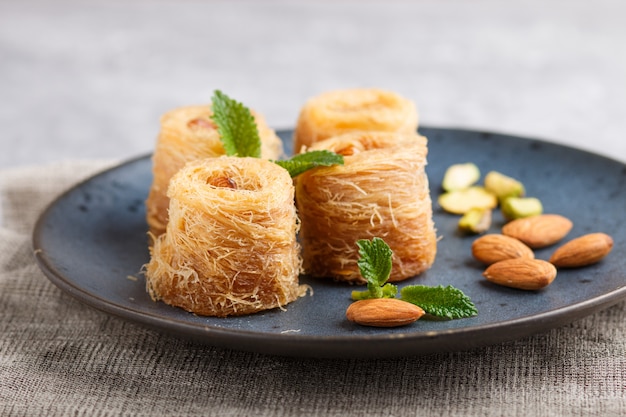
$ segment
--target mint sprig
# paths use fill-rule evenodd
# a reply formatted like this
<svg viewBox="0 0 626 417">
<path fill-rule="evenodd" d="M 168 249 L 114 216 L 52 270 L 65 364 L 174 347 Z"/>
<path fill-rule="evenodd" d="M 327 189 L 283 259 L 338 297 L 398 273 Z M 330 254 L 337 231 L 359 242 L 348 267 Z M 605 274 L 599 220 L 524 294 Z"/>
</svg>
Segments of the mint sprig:
<svg viewBox="0 0 626 417">
<path fill-rule="evenodd" d="M 352 297 L 353 301 L 372 298 L 395 298 L 397 291 L 397 287 L 387 282 L 391 272 L 393 252 L 383 239 L 375 237 L 372 241 L 364 240 L 357 241 L 360 257 L 358 263 L 362 277 L 366 279 L 368 289 L 364 291 L 352 291 Z M 455 319 L 475 316 L 478 312 L 472 301 L 460 290 L 450 285 L 445 287 L 441 286 L 410 285 L 400 289 L 400 299 L 419 306 L 430 316 L 446 319 Z"/>
<path fill-rule="evenodd" d="M 284 168 L 289 172 L 292 178 L 306 171 L 316 167 L 322 166 L 343 165 L 344 159 L 342 155 L 326 150 L 315 150 L 296 155 L 289 159 L 274 161 L 275 163 Z"/>
<path fill-rule="evenodd" d="M 249 109 L 241 103 L 227 96 L 219 90 L 215 90 L 212 100 L 212 109 L 213 113 L 211 119 L 216 123 L 218 132 L 227 155 L 232 156 L 261 158 L 261 142 L 256 123 Z"/>
<path fill-rule="evenodd" d="M 478 313 L 477 309 L 468 296 L 467 296 L 460 290 L 450 285 L 444 287 L 440 285 L 435 287 L 420 285 L 412 285 L 402 288 L 400 292 L 402 300 L 420 306 L 426 313 L 436 317 L 451 319 L 456 319 L 474 316 Z"/>
</svg>

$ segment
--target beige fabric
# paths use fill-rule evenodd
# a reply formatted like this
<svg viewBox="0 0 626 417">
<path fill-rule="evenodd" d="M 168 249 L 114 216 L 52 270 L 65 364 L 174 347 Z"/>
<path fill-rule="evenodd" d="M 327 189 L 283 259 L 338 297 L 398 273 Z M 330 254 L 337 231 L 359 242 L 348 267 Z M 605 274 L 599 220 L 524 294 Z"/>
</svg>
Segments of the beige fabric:
<svg viewBox="0 0 626 417">
<path fill-rule="evenodd" d="M 166 416 L 315 416 L 520 416 L 626 416 L 626 306 L 623 302 L 573 324 L 522 340 L 466 352 L 444 353 L 423 357 L 374 360 L 324 360 L 278 357 L 220 349 L 176 339 L 88 308 L 53 286 L 36 267 L 31 254 L 30 231 L 38 214 L 55 195 L 91 173 L 110 165 L 110 161 L 74 162 L 0 172 L 0 196 L 3 202 L 3 224 L 0 229 L 0 415 L 93 416 Z"/>
</svg>

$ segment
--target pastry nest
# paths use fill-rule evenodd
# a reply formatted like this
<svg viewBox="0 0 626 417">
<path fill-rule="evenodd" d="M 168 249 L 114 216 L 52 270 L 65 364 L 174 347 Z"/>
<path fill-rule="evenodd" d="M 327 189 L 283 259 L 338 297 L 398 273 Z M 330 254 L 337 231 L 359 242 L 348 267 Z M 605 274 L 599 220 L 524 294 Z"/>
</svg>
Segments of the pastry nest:
<svg viewBox="0 0 626 417">
<path fill-rule="evenodd" d="M 210 104 L 177 108 L 165 113 L 160 119 L 160 128 L 155 149 L 152 160 L 153 164 L 152 170 L 153 179 L 146 203 L 147 220 L 151 233 L 155 236 L 160 235 L 165 229 L 168 219 L 168 211 L 169 199 L 166 194 L 171 177 L 188 162 L 199 159 L 223 156 L 225 152 L 216 126 L 211 119 L 212 113 Z M 251 111 L 257 125 L 261 142 L 261 157 L 265 159 L 279 159 L 283 153 L 282 141 L 267 124 L 263 116 L 255 111 Z"/>
<path fill-rule="evenodd" d="M 296 180 L 296 204 L 301 222 L 300 237 L 304 271 L 309 275 L 356 283 L 364 283 L 357 264 L 359 256 L 356 241 L 362 239 L 383 238 L 393 251 L 393 265 L 389 281 L 400 281 L 417 275 L 430 268 L 435 260 L 437 249 L 437 237 L 432 215 L 432 205 L 425 167 L 427 163 L 427 139 L 415 133 L 407 134 L 376 132 L 353 132 L 324 140 L 311 145 L 311 150 L 326 149 L 344 155 L 344 165 L 316 168 L 299 175 Z"/>
<path fill-rule="evenodd" d="M 379 131 L 405 133 L 410 134 L 416 132 L 418 125 L 418 114 L 415 104 L 410 100 L 394 92 L 375 88 L 356 88 L 352 89 L 336 90 L 323 93 L 308 100 L 302 108 L 299 114 L 294 135 L 294 152 L 299 153 L 316 142 L 335 136 L 353 131 Z"/>
<path fill-rule="evenodd" d="M 152 298 L 200 315 L 219 316 L 242 315 L 283 306 L 304 294 L 305 288 L 297 283 L 301 267 L 300 249 L 296 239 L 299 225 L 294 204 L 294 188 L 292 180 L 287 171 L 272 162 L 256 158 L 220 157 L 192 161 L 172 177 L 168 191 L 169 203 L 169 219 L 165 233 L 156 238 L 151 249 L 151 259 L 145 268 L 147 290 Z"/>
</svg>

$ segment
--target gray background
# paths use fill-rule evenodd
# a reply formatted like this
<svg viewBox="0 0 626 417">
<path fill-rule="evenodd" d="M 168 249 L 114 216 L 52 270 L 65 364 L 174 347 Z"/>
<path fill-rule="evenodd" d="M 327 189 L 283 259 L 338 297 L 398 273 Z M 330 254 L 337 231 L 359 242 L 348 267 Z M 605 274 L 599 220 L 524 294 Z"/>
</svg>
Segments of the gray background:
<svg viewBox="0 0 626 417">
<path fill-rule="evenodd" d="M 128 158 L 153 150 L 160 114 L 177 106 L 209 102 L 213 89 L 219 89 L 264 114 L 273 128 L 292 128 L 302 103 L 311 96 L 330 89 L 375 86 L 394 90 L 417 102 L 423 125 L 473 128 L 535 137 L 581 148 L 626 161 L 626 2 L 605 0 L 595 1 L 364 1 L 66 1 L 0 0 L 0 168 L 86 158 Z"/>
</svg>

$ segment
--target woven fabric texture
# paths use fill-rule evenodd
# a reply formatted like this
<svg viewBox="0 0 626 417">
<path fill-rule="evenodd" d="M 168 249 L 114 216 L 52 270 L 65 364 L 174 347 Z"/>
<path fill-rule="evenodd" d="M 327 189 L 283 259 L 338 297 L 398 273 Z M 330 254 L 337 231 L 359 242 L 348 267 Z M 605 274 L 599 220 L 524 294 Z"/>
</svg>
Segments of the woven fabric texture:
<svg viewBox="0 0 626 417">
<path fill-rule="evenodd" d="M 626 416 L 626 303 L 620 303 L 569 325 L 524 339 L 475 350 L 408 358 L 366 360 L 300 359 L 241 352 L 192 343 L 147 329 L 87 307 L 49 282 L 34 262 L 31 246 L 31 230 L 38 215 L 57 194 L 89 175 L 111 164 L 111 160 L 61 163 L 42 167 L 22 168 L 0 172 L 0 190 L 3 217 L 0 228 L 0 416 L 44 415 L 49 416 L 166 416 L 316 416 L 560 416 Z"/>
</svg>

